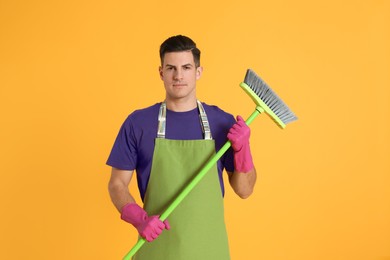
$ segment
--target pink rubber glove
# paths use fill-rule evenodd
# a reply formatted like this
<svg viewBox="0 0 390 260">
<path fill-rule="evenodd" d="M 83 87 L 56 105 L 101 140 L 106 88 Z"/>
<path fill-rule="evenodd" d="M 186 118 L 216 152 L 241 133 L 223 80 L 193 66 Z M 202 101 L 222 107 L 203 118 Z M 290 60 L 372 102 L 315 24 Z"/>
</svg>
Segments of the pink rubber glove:
<svg viewBox="0 0 390 260">
<path fill-rule="evenodd" d="M 254 166 L 251 154 L 249 142 L 250 134 L 250 128 L 246 124 L 244 120 L 241 116 L 237 116 L 237 122 L 231 128 L 227 136 L 231 143 L 234 151 L 234 162 L 236 171 L 243 173 L 246 173 L 252 170 Z"/>
<path fill-rule="evenodd" d="M 166 219 L 163 223 L 159 218 L 159 216 L 155 215 L 148 217 L 147 212 L 135 203 L 129 203 L 122 208 L 121 219 L 133 225 L 137 230 L 141 237 L 145 238 L 149 242 L 150 242 L 157 238 L 162 232 L 165 229 L 170 230 L 170 225 Z"/>
</svg>

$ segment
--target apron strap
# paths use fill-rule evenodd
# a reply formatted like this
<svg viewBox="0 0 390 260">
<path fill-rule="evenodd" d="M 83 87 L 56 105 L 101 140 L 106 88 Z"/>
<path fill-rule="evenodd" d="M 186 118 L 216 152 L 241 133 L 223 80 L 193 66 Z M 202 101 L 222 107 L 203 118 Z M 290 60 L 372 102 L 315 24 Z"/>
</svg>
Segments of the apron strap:
<svg viewBox="0 0 390 260">
<path fill-rule="evenodd" d="M 204 139 L 207 140 L 211 140 L 212 138 L 211 131 L 208 119 L 205 111 L 203 106 L 199 100 L 197 100 L 198 107 L 200 114 L 200 116 L 199 114 L 201 120 L 203 133 L 204 133 Z"/>
<path fill-rule="evenodd" d="M 200 120 L 205 141 L 206 140 L 212 140 L 211 130 L 210 127 L 209 123 L 205 110 L 203 106 L 199 100 L 197 100 L 197 102 L 199 113 Z M 166 105 L 165 101 L 161 103 L 159 111 L 158 120 L 159 122 L 158 127 L 157 138 L 165 138 L 166 126 Z"/>
<path fill-rule="evenodd" d="M 166 104 L 164 100 L 161 105 L 159 111 L 158 120 L 159 124 L 158 125 L 158 129 L 157 138 L 165 138 L 166 122 Z"/>
</svg>

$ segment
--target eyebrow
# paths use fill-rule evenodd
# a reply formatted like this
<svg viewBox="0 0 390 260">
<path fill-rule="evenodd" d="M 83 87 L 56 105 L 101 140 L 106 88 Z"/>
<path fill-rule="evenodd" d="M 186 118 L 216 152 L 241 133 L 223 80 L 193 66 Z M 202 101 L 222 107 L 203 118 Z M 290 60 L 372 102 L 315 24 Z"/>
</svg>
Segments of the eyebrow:
<svg viewBox="0 0 390 260">
<path fill-rule="evenodd" d="M 193 67 L 194 66 L 190 63 L 186 64 L 180 66 L 183 67 L 189 66 Z M 177 67 L 175 65 L 167 64 L 166 63 L 165 67 Z"/>
</svg>

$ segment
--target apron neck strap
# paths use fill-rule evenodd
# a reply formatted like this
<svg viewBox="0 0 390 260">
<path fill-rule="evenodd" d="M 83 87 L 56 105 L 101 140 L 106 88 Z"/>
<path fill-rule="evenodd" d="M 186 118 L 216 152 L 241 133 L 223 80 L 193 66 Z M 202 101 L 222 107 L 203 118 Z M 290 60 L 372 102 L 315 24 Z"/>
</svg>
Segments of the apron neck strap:
<svg viewBox="0 0 390 260">
<path fill-rule="evenodd" d="M 207 116 L 203 106 L 199 100 L 197 100 L 197 105 L 198 107 L 200 120 L 202 128 L 204 135 L 204 139 L 207 140 L 211 140 L 212 138 L 211 131 Z M 158 128 L 157 138 L 165 138 L 166 126 L 166 105 L 165 101 L 161 103 L 159 111 L 158 120 L 159 121 Z"/>
</svg>

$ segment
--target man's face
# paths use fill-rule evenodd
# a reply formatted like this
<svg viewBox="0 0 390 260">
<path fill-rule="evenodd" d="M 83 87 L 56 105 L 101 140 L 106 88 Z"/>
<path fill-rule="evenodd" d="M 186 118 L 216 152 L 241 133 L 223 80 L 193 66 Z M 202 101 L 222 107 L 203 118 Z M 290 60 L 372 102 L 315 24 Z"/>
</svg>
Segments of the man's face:
<svg viewBox="0 0 390 260">
<path fill-rule="evenodd" d="M 195 64 L 192 52 L 190 51 L 183 51 L 181 52 L 170 52 L 165 54 L 162 65 L 159 69 L 161 79 L 163 80 L 166 91 L 166 98 L 171 100 L 186 99 L 191 99 L 196 98 L 196 82 L 200 77 L 202 73 L 202 67 L 196 67 Z"/>
</svg>

